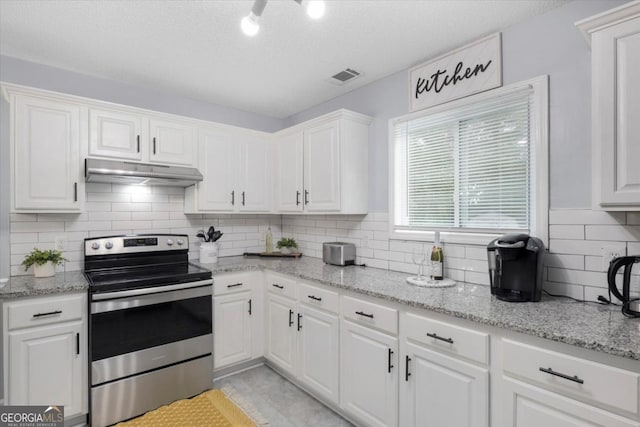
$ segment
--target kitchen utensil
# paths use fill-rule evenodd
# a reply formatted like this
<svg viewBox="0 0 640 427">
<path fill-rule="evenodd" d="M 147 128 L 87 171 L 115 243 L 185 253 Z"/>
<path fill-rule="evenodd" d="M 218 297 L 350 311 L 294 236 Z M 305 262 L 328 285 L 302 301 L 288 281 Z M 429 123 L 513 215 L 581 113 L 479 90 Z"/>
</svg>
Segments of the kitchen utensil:
<svg viewBox="0 0 640 427">
<path fill-rule="evenodd" d="M 632 296 L 632 293 L 640 293 L 640 289 L 631 290 L 631 272 L 632 268 L 635 263 L 640 263 L 640 256 L 623 256 L 625 257 L 614 258 L 610 263 L 607 274 L 607 278 L 610 292 L 619 299 L 623 303 L 622 312 L 626 317 L 640 317 L 640 298 Z M 622 278 L 622 294 L 619 290 L 616 283 L 616 275 L 621 268 L 623 269 Z"/>
<path fill-rule="evenodd" d="M 213 240 L 211 241 L 215 242 L 221 238 L 223 234 L 223 233 L 219 231 L 215 231 L 215 232 L 212 237 Z"/>
<path fill-rule="evenodd" d="M 207 235 L 206 237 L 203 230 L 200 230 L 196 235 L 196 237 L 203 239 L 206 243 L 207 241 Z"/>
<path fill-rule="evenodd" d="M 215 228 L 212 226 L 210 226 L 207 232 L 208 239 L 207 241 L 211 242 L 214 234 L 215 232 Z"/>
</svg>

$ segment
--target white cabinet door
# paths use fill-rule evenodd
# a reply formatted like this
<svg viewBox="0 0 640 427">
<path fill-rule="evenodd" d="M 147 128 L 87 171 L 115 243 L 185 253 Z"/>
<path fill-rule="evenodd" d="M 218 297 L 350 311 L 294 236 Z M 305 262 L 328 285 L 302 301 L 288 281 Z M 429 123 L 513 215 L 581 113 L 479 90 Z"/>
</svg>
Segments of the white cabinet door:
<svg viewBox="0 0 640 427">
<path fill-rule="evenodd" d="M 236 161 L 236 140 L 230 132 L 219 130 L 201 129 L 199 133 L 198 150 L 198 167 L 205 179 L 196 185 L 197 211 L 217 211 L 222 212 L 234 210 L 235 193 L 234 188 L 236 179 L 237 169 L 235 165 Z M 193 190 L 187 187 L 187 191 Z"/>
<path fill-rule="evenodd" d="M 300 328 L 298 336 L 299 354 L 298 378 L 304 384 L 327 400 L 339 404 L 339 320 L 337 315 L 329 314 L 301 304 L 299 308 L 300 322 Z"/>
<path fill-rule="evenodd" d="M 89 114 L 89 155 L 142 161 L 141 142 L 142 137 L 146 141 L 147 136 L 143 129 L 143 122 L 148 123 L 140 116 L 123 112 L 106 110 L 90 109 Z"/>
<path fill-rule="evenodd" d="M 80 336 L 82 329 L 82 322 L 74 322 L 42 327 L 26 329 L 9 333 L 8 341 L 9 349 L 8 353 L 10 366 L 9 376 L 8 405 L 64 405 L 66 417 L 83 413 L 83 396 L 88 388 L 83 379 L 82 370 L 87 361 L 81 348 Z"/>
<path fill-rule="evenodd" d="M 261 212 L 269 211 L 271 195 L 270 187 L 271 183 L 270 176 L 271 170 L 270 163 L 270 145 L 267 141 L 254 137 L 243 137 L 244 139 L 240 145 L 240 157 L 239 162 L 240 178 L 237 186 L 236 205 L 240 211 Z"/>
<path fill-rule="evenodd" d="M 402 365 L 402 375 L 400 393 L 400 425 L 420 427 L 489 427 L 489 370 L 472 365 L 407 342 L 404 347 Z"/>
<path fill-rule="evenodd" d="M 303 200 L 303 137 L 301 133 L 296 133 L 282 138 L 275 143 L 276 169 L 275 177 L 276 183 L 275 188 L 276 210 L 280 212 L 302 212 L 304 207 Z"/>
<path fill-rule="evenodd" d="M 294 307 L 295 303 L 289 299 L 267 293 L 266 296 L 266 334 L 265 357 L 293 375 L 295 375 L 296 343 L 296 335 L 297 331 Z"/>
<path fill-rule="evenodd" d="M 632 2 L 628 4 L 628 13 L 618 10 L 610 15 L 613 22 L 604 22 L 607 18 L 600 15 L 594 16 L 594 23 L 578 24 L 588 26 L 597 25 L 591 34 L 592 48 L 592 133 L 593 155 L 593 199 L 595 207 L 607 210 L 640 210 L 640 169 L 638 163 L 640 156 L 640 105 L 637 100 L 640 95 L 640 81 L 637 76 L 640 65 L 640 7 Z"/>
<path fill-rule="evenodd" d="M 594 407 L 543 389 L 505 377 L 504 379 L 503 420 L 502 426 L 522 427 L 639 427 L 640 423 L 615 415 Z"/>
<path fill-rule="evenodd" d="M 366 425 L 371 426 L 397 426 L 398 376 L 398 339 L 342 319 L 341 326 L 341 381 L 340 385 L 341 407 Z"/>
<path fill-rule="evenodd" d="M 151 162 L 163 163 L 190 167 L 194 165 L 196 148 L 195 129 L 191 126 L 175 122 L 155 119 L 149 120 L 151 144 L 149 157 Z"/>
<path fill-rule="evenodd" d="M 338 120 L 327 123 L 304 131 L 304 197 L 305 211 L 339 211 L 341 207 L 341 186 L 339 124 Z"/>
<path fill-rule="evenodd" d="M 214 297 L 214 365 L 216 369 L 252 358 L 252 303 L 252 291 L 242 292 Z"/>
<path fill-rule="evenodd" d="M 81 176 L 80 147 L 80 122 L 81 110 L 80 106 L 27 96 L 15 95 L 15 100 L 12 104 L 12 121 L 14 125 L 12 143 L 13 199 L 13 208 L 17 211 L 59 212 L 64 211 L 72 212 L 81 210 L 79 200 L 84 190 L 83 180 Z"/>
</svg>

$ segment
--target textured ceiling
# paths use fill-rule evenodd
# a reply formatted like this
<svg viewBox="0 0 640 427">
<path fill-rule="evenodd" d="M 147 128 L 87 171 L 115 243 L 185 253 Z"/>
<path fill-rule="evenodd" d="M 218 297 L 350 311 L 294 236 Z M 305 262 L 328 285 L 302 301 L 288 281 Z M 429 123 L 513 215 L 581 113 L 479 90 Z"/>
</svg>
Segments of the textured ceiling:
<svg viewBox="0 0 640 427">
<path fill-rule="evenodd" d="M 433 57 L 485 35 L 500 31 L 525 19 L 564 4 L 568 0 L 510 0 L 506 1 L 462 0 L 394 1 L 336 0 L 327 2 L 327 12 L 323 20 L 313 21 L 307 17 L 303 7 L 291 0 L 270 0 L 262 16 L 260 34 L 250 39 L 241 32 L 239 22 L 251 9 L 252 1 L 84 0 L 0 0 L 0 54 L 92 75 L 125 82 L 278 118 L 283 118 Z M 342 86 L 328 82 L 328 77 L 347 67 L 358 70 L 362 76 Z"/>
</svg>

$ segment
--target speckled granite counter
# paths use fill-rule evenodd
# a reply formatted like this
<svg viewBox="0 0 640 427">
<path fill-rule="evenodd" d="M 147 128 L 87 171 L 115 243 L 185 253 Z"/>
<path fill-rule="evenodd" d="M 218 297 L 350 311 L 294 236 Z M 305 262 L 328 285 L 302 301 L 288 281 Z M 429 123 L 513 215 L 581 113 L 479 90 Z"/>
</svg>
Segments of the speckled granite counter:
<svg viewBox="0 0 640 427">
<path fill-rule="evenodd" d="M 406 283 L 407 274 L 366 267 L 340 267 L 325 265 L 321 260 L 313 258 L 289 259 L 279 259 L 230 257 L 220 259 L 217 264 L 201 264 L 216 273 L 266 268 L 278 272 L 375 297 L 437 312 L 481 323 L 636 360 L 640 360 L 640 319 L 628 319 L 621 314 L 618 307 L 579 303 L 562 298 L 544 297 L 541 303 L 511 303 L 500 301 L 491 296 L 486 286 L 462 284 L 449 288 L 432 289 L 417 287 Z"/>
<path fill-rule="evenodd" d="M 640 319 L 626 319 L 617 307 L 572 302 L 568 299 L 545 297 L 541 303 L 506 303 L 491 297 L 486 287 L 472 284 L 460 284 L 450 288 L 431 289 L 416 287 L 405 282 L 408 274 L 365 267 L 340 267 L 325 265 L 321 260 L 313 258 L 281 259 L 230 257 L 221 259 L 215 264 L 200 264 L 216 273 L 267 269 L 354 292 L 481 323 L 640 361 Z M 7 285 L 0 287 L 0 300 L 20 297 L 87 290 L 88 285 L 81 272 L 58 273 L 54 278 L 35 279 L 31 276 L 13 276 Z"/>
<path fill-rule="evenodd" d="M 82 271 L 71 271 L 71 272 L 59 273 L 52 277 L 46 278 L 35 278 L 31 275 L 23 276 L 14 276 L 10 278 L 8 282 L 0 286 L 0 300 L 59 293 L 83 291 L 88 290 L 88 284 Z"/>
</svg>

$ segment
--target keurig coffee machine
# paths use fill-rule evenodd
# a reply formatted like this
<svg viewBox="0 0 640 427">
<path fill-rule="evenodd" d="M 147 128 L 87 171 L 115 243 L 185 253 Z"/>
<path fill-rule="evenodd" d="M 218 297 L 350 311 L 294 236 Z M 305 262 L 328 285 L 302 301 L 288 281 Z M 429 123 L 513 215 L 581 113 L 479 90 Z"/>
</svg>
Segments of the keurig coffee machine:
<svg viewBox="0 0 640 427">
<path fill-rule="evenodd" d="M 509 234 L 495 239 L 487 245 L 491 293 L 501 300 L 513 302 L 525 302 L 529 301 L 536 302 L 540 300 L 542 288 L 542 276 L 544 245 L 540 239 L 524 234 Z"/>
</svg>

